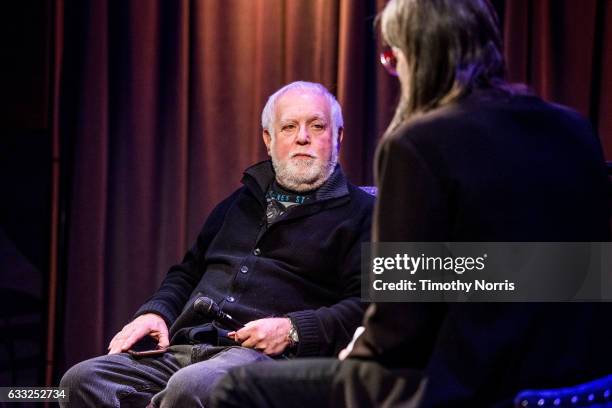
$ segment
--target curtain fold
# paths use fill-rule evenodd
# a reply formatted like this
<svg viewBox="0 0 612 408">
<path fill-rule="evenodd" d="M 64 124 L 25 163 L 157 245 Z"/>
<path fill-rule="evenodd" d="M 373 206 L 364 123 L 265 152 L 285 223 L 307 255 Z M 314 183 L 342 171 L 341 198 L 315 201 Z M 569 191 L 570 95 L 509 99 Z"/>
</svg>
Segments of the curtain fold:
<svg viewBox="0 0 612 408">
<path fill-rule="evenodd" d="M 599 76 L 595 78 L 594 92 L 593 99 L 599 102 L 598 106 L 594 106 L 590 116 L 594 119 L 594 123 L 599 132 L 600 138 L 604 147 L 607 160 L 612 161 L 612 68 L 612 28 L 612 2 L 608 1 L 600 0 L 597 15 L 599 23 L 597 26 L 599 30 L 596 34 L 595 41 L 596 41 L 595 54 L 598 58 L 598 64 L 595 65 L 594 72 Z"/>
<path fill-rule="evenodd" d="M 572 107 L 591 120 L 600 137 L 608 160 L 612 160 L 612 129 L 610 117 L 612 113 L 612 101 L 610 94 L 612 84 L 610 69 L 606 69 L 611 61 L 612 37 L 610 26 L 612 22 L 612 2 L 605 0 L 586 0 L 578 2 L 571 0 L 514 0 L 505 2 L 504 36 L 510 80 L 526 83 L 539 95 L 545 99 Z"/>
<path fill-rule="evenodd" d="M 61 81 L 69 81 L 68 75 L 74 74 L 78 82 L 59 90 L 67 93 L 60 98 L 60 115 L 67 115 L 70 109 L 71 117 L 63 117 L 60 126 L 70 126 L 74 169 L 69 187 L 71 199 L 69 214 L 70 238 L 67 244 L 67 264 L 68 272 L 66 282 L 64 348 L 66 355 L 71 355 L 76 359 L 87 357 L 92 350 L 102 350 L 107 335 L 104 330 L 105 312 L 100 306 L 105 304 L 106 254 L 108 239 L 105 227 L 107 220 L 107 190 L 109 163 L 108 137 L 109 133 L 108 84 L 108 46 L 106 33 L 108 22 L 107 7 L 101 2 L 94 2 L 81 8 L 66 10 L 66 20 L 83 16 L 88 23 L 65 29 L 65 39 L 79 32 L 78 40 L 64 47 L 64 52 L 79 54 L 65 56 L 63 64 L 74 64 L 73 71 L 63 70 Z M 64 103 L 68 105 L 65 112 L 61 112 Z"/>
</svg>

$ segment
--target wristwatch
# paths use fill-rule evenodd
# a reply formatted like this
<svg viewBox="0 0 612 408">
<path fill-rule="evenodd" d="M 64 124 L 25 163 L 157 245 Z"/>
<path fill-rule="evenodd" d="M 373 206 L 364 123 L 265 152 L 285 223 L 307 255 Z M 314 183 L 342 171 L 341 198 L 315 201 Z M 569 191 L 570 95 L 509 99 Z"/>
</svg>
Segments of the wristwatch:
<svg viewBox="0 0 612 408">
<path fill-rule="evenodd" d="M 289 347 L 292 348 L 296 347 L 299 341 L 299 338 L 297 330 L 291 318 L 290 321 L 291 326 L 287 335 L 287 339 L 289 340 Z"/>
</svg>

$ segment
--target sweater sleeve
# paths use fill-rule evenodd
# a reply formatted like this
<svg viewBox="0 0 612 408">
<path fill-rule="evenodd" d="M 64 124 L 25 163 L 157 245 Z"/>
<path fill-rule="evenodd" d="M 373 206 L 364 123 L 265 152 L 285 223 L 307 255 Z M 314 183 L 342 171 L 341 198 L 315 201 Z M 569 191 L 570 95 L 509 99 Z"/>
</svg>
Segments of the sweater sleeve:
<svg viewBox="0 0 612 408">
<path fill-rule="evenodd" d="M 360 296 L 361 284 L 361 243 L 369 242 L 371 226 L 371 206 L 367 205 L 361 217 L 356 217 L 358 233 L 354 234 L 347 252 L 339 263 L 340 275 L 341 301 L 328 307 L 322 307 L 315 310 L 305 310 L 288 313 L 288 317 L 291 319 L 297 330 L 299 339 L 296 356 L 300 357 L 319 356 L 330 356 L 335 355 L 349 343 L 356 328 L 360 325 L 366 304 L 361 302 Z"/>
<path fill-rule="evenodd" d="M 148 313 L 154 313 L 160 315 L 166 323 L 170 327 L 181 311 L 192 292 L 202 277 L 205 269 L 205 256 L 208 247 L 222 226 L 226 213 L 242 189 L 239 189 L 213 209 L 197 238 L 195 245 L 187 252 L 181 263 L 171 267 L 157 292 L 142 305 L 132 318 Z"/>
</svg>

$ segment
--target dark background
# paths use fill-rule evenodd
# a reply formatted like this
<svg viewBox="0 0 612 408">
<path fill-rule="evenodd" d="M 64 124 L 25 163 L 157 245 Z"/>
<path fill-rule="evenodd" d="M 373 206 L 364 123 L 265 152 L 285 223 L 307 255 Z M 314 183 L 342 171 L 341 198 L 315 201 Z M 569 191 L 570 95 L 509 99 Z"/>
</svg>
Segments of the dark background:
<svg viewBox="0 0 612 408">
<path fill-rule="evenodd" d="M 266 157 L 260 137 L 259 114 L 268 95 L 287 82 L 301 79 L 321 82 L 340 98 L 347 126 L 340 160 L 353 184 L 372 184 L 372 160 L 376 143 L 391 116 L 397 99 L 397 83 L 376 62 L 380 46 L 372 26 L 374 15 L 384 6 L 384 0 L 93 1 L 29 1 L 3 3 L 0 15 L 2 50 L 0 104 L 0 385 L 54 385 L 68 365 L 104 352 L 108 341 L 158 285 L 170 265 L 180 259 L 213 206 L 238 186 L 243 168 Z M 571 106 L 589 118 L 599 134 L 608 159 L 612 159 L 612 70 L 606 68 L 612 65 L 612 0 L 499 0 L 494 2 L 502 21 L 510 80 L 524 82 L 546 99 Z"/>
</svg>

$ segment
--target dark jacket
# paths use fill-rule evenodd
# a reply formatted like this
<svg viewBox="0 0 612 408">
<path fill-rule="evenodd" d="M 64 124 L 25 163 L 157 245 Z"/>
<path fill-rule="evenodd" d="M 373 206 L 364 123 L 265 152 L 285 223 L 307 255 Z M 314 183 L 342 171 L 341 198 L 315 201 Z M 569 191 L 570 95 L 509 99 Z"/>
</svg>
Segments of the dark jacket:
<svg viewBox="0 0 612 408">
<path fill-rule="evenodd" d="M 378 241 L 477 241 L 609 241 L 609 183 L 599 142 L 587 121 L 571 110 L 546 103 L 534 96 L 514 95 L 490 90 L 477 91 L 459 102 L 426 114 L 401 128 L 379 146 L 377 163 L 379 195 L 375 216 L 374 239 Z M 418 369 L 424 374 L 417 407 L 488 407 L 500 402 L 509 406 L 515 393 L 521 389 L 566 386 L 612 372 L 612 356 L 609 350 L 612 328 L 607 322 L 612 311 L 608 304 L 483 304 L 382 303 L 371 306 L 366 313 L 366 332 L 356 343 L 352 356 L 375 360 L 392 369 Z"/>
<path fill-rule="evenodd" d="M 205 295 L 217 302 L 223 311 L 242 322 L 273 316 L 289 316 L 295 325 L 299 336 L 298 356 L 332 355 L 345 346 L 363 316 L 363 306 L 360 301 L 360 275 L 361 243 L 369 240 L 373 198 L 358 188 L 348 184 L 339 166 L 326 182 L 316 191 L 314 200 L 292 208 L 280 219 L 266 228 L 266 204 L 264 195 L 275 176 L 270 162 L 266 161 L 246 169 L 242 181 L 244 185 L 216 207 L 207 219 L 194 247 L 187 253 L 182 263 L 171 268 L 157 293 L 140 308 L 136 315 L 151 312 L 161 315 L 169 325 L 176 319 L 178 323 L 171 328 L 171 336 L 187 326 L 197 326 L 208 319 L 189 315 L 194 297 Z M 182 310 L 184 315 L 177 319 Z"/>
</svg>

